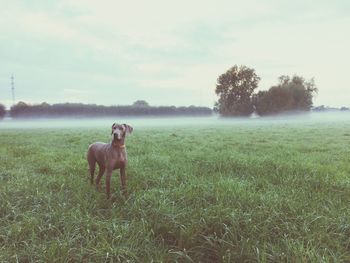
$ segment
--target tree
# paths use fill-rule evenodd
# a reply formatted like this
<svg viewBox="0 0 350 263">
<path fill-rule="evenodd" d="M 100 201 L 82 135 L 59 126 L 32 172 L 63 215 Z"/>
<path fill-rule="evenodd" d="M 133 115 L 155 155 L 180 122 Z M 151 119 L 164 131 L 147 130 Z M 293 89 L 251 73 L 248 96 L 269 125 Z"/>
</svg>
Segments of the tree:
<svg viewBox="0 0 350 263">
<path fill-rule="evenodd" d="M 135 107 L 149 107 L 149 104 L 144 100 L 138 100 L 134 102 L 132 106 Z"/>
<path fill-rule="evenodd" d="M 259 115 L 275 114 L 280 112 L 289 110 L 293 104 L 293 98 L 292 94 L 290 90 L 276 86 L 271 88 L 267 91 L 260 91 L 253 96 L 253 105 L 254 103 L 256 113 Z"/>
<path fill-rule="evenodd" d="M 27 112 L 28 114 L 28 109 L 30 109 L 30 106 L 24 102 L 21 101 L 11 107 L 10 109 L 10 113 L 11 117 L 16 117 L 20 115 L 26 115 Z"/>
<path fill-rule="evenodd" d="M 282 76 L 278 78 L 279 83 L 275 86 L 271 87 L 268 91 L 261 91 L 255 95 L 253 99 L 255 108 L 257 114 L 262 115 L 274 114 L 289 111 L 308 111 L 311 109 L 313 102 L 312 103 L 313 95 L 317 92 L 317 88 L 315 84 L 314 79 L 307 81 L 301 76 L 294 75 L 291 79 L 289 76 Z"/>
<path fill-rule="evenodd" d="M 260 77 L 256 74 L 254 69 L 249 68 L 243 65 L 239 67 L 235 64 L 234 66 L 218 77 L 215 91 L 219 98 L 218 102 L 215 105 L 215 111 L 219 112 L 223 116 L 249 116 L 254 110 L 252 100 L 252 95 L 255 89 L 257 88 Z"/>
<path fill-rule="evenodd" d="M 0 119 L 3 119 L 6 113 L 6 109 L 4 105 L 0 104 Z"/>
<path fill-rule="evenodd" d="M 312 100 L 315 93 L 316 94 L 318 90 L 316 86 L 313 78 L 308 81 L 306 81 L 303 77 L 295 75 L 291 78 L 288 77 L 290 76 L 282 76 L 278 79 L 280 80 L 279 86 L 283 88 L 289 89 L 292 93 L 293 95 L 294 104 L 292 108 L 292 110 L 296 110 L 309 111 L 313 104 Z"/>
</svg>

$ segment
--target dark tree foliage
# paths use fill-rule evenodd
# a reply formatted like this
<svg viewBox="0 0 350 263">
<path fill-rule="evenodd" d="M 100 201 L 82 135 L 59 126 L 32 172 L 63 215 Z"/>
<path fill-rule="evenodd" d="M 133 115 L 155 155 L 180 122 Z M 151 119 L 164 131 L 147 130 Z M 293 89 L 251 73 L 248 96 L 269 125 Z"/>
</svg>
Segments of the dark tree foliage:
<svg viewBox="0 0 350 263">
<path fill-rule="evenodd" d="M 317 89 L 313 79 L 307 81 L 302 77 L 295 75 L 291 78 L 288 76 L 280 76 L 278 85 L 272 87 L 267 91 L 261 91 L 253 96 L 253 101 L 255 108 L 256 113 L 260 115 L 264 115 L 275 114 L 283 112 L 292 111 L 308 111 L 311 109 L 313 102 L 312 103 L 313 96 L 317 91 Z"/>
<path fill-rule="evenodd" d="M 36 105 L 30 105 L 20 101 L 19 103 L 11 107 L 10 113 L 12 118 L 39 117 L 97 117 L 126 116 L 178 116 L 176 115 L 185 116 L 203 116 L 212 114 L 212 109 L 205 107 L 196 107 L 192 106 L 188 107 L 162 106 L 156 107 L 150 106 L 146 107 L 132 106 L 106 106 L 90 104 L 71 103 L 57 104 L 49 105 L 51 104 L 44 103 Z"/>
<path fill-rule="evenodd" d="M 6 113 L 6 109 L 4 105 L 0 104 L 0 119 L 3 119 Z"/>
<path fill-rule="evenodd" d="M 243 65 L 239 67 L 235 65 L 223 74 L 218 77 L 215 91 L 219 98 L 218 102 L 215 105 L 215 111 L 219 112 L 223 116 L 249 116 L 254 110 L 252 99 L 252 95 L 255 89 L 257 88 L 260 77 L 256 74 L 254 69 L 249 68 Z"/>
<path fill-rule="evenodd" d="M 149 107 L 150 105 L 144 100 L 139 100 L 135 101 L 132 105 L 132 106 L 137 107 Z"/>
</svg>

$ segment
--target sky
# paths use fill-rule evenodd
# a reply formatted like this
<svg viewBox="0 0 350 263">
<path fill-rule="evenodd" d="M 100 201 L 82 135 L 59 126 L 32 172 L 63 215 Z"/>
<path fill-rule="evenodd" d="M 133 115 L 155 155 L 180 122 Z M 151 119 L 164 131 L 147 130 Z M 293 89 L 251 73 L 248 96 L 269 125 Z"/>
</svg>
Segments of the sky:
<svg viewBox="0 0 350 263">
<path fill-rule="evenodd" d="M 21 0 L 1 1 L 0 17 L 0 102 L 8 106 L 12 104 L 10 77 L 14 75 L 16 100 L 34 104 L 44 102 L 50 103 L 75 102 L 109 105 L 128 105 L 137 100 L 145 100 L 152 105 L 164 105 L 187 106 L 192 105 L 212 107 L 216 100 L 215 87 L 218 76 L 236 64 L 254 68 L 260 77 L 259 90 L 266 90 L 276 84 L 278 76 L 298 74 L 308 79 L 314 77 L 319 90 L 313 105 L 350 106 L 350 85 L 347 77 L 350 66 L 350 0 L 326 1 L 244 0 L 218 0 L 214 1 L 184 0 L 171 1 L 161 0 L 136 1 L 102 0 Z"/>
</svg>

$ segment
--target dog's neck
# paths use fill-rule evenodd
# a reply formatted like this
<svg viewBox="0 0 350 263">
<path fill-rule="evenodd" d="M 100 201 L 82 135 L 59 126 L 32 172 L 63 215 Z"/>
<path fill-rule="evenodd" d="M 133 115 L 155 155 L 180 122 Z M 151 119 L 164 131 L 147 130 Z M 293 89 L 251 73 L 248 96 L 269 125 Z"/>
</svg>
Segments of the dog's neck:
<svg viewBox="0 0 350 263">
<path fill-rule="evenodd" d="M 112 146 L 117 149 L 125 149 L 125 145 L 123 140 L 123 142 L 112 141 Z"/>
</svg>

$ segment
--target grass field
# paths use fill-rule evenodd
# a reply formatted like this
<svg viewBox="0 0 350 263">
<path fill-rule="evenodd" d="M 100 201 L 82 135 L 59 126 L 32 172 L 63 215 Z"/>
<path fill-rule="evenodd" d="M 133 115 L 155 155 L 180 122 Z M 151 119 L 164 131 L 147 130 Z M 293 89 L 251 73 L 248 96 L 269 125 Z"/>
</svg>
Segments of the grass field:
<svg viewBox="0 0 350 263">
<path fill-rule="evenodd" d="M 128 184 L 129 197 L 125 200 L 119 193 L 119 175 L 115 171 L 112 178 L 113 201 L 107 201 L 104 192 L 98 192 L 89 184 L 85 156 L 88 145 L 95 141 L 108 141 L 109 127 L 105 129 L 0 129 L 0 262 L 188 262 L 350 262 L 350 123 L 339 122 L 335 123 L 302 124 L 283 122 L 276 124 L 253 124 L 214 126 L 195 128 L 190 126 L 171 128 L 137 128 L 127 141 L 127 148 L 129 157 Z"/>
</svg>

